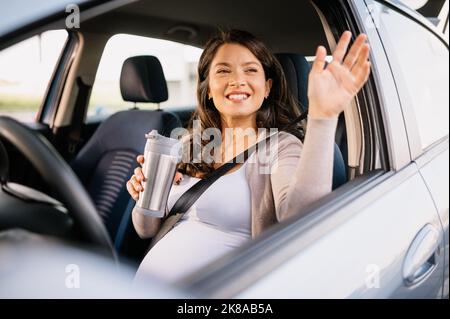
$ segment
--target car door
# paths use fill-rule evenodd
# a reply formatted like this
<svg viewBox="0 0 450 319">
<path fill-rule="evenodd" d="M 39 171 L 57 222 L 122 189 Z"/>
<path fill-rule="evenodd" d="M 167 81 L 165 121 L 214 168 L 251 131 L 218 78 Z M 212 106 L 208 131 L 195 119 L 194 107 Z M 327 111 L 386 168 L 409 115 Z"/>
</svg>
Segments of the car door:
<svg viewBox="0 0 450 319">
<path fill-rule="evenodd" d="M 429 150 L 422 156 L 416 160 L 423 178 L 433 198 L 441 219 L 442 226 L 444 230 L 444 246 L 445 244 L 444 255 L 445 263 L 444 267 L 443 297 L 448 299 L 449 295 L 449 194 L 449 182 L 448 178 L 449 174 L 449 151 L 448 136 L 447 139 L 436 145 L 433 149 Z"/>
<path fill-rule="evenodd" d="M 372 15 L 376 14 L 379 25 L 378 30 L 390 62 L 400 97 L 406 125 L 411 154 L 434 201 L 444 231 L 445 249 L 441 257 L 445 259 L 445 273 L 444 296 L 448 296 L 448 236 L 449 214 L 449 156 L 448 151 L 449 113 L 449 75 L 448 70 L 449 66 L 448 41 L 441 32 L 442 28 L 436 27 L 420 17 L 403 14 L 394 7 L 375 1 L 372 4 Z M 411 36 L 404 36 L 404 29 L 410 30 Z"/>
<path fill-rule="evenodd" d="M 190 287 L 202 295 L 217 297 L 264 298 L 441 298 L 443 273 L 443 230 L 433 200 L 416 163 L 411 158 L 407 132 L 395 81 L 382 43 L 367 6 L 361 1 L 348 1 L 347 13 L 355 19 L 358 29 L 367 33 L 371 47 L 373 85 L 376 89 L 379 100 L 389 160 L 389 170 L 376 170 L 358 177 L 335 191 L 312 207 L 305 217 L 294 219 L 278 225 L 237 254 L 220 261 L 218 269 L 212 266 L 201 275 L 188 282 Z"/>
</svg>

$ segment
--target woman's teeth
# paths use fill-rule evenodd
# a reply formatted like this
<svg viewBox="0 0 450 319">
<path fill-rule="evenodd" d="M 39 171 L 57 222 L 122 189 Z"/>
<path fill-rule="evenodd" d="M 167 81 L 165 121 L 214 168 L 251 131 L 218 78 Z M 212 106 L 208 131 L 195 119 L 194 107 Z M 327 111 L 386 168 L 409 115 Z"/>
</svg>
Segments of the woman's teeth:
<svg viewBox="0 0 450 319">
<path fill-rule="evenodd" d="M 245 94 L 232 94 L 234 95 L 230 95 L 229 94 L 228 99 L 235 101 L 242 101 L 247 99 L 249 97 Z"/>
</svg>

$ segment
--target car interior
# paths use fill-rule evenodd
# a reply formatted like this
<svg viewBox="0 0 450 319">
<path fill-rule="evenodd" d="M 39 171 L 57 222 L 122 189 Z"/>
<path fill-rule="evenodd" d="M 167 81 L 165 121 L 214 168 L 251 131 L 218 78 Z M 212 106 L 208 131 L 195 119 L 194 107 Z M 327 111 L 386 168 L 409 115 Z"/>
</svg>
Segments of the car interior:
<svg viewBox="0 0 450 319">
<path fill-rule="evenodd" d="M 297 1 L 279 0 L 275 6 L 272 1 L 260 0 L 233 2 L 155 0 L 151 1 L 135 1 L 82 21 L 79 29 L 69 30 L 67 40 L 38 115 L 38 121 L 28 127 L 46 137 L 73 170 L 92 200 L 102 222 L 119 257 L 138 265 L 148 250 L 150 239 L 142 240 L 134 230 L 131 220 L 131 213 L 134 203 L 126 190 L 126 183 L 137 166 L 136 157 L 143 152 L 145 141 L 144 135 L 154 129 L 167 137 L 175 127 L 187 126 L 197 105 L 180 105 L 165 109 L 164 104 L 171 94 L 161 61 L 156 56 L 148 55 L 129 56 L 122 62 L 119 86 L 125 107 L 114 114 L 87 120 L 86 115 L 99 64 L 109 39 L 118 33 L 165 40 L 201 48 L 218 29 L 238 28 L 250 31 L 265 42 L 276 55 L 282 66 L 290 89 L 305 108 L 299 111 L 305 112 L 308 106 L 307 91 L 307 82 L 310 65 L 318 45 L 324 45 L 329 53 L 333 49 L 340 34 L 345 30 L 354 27 L 343 14 L 326 1 Z M 379 126 L 374 105 L 368 93 L 363 91 L 340 117 L 336 136 L 333 178 L 333 190 L 337 190 L 345 184 L 385 165 L 378 138 Z M 52 196 L 53 192 L 26 158 L 10 143 L 3 141 L 9 160 L 9 180 L 32 188 Z M 55 25 L 47 26 L 47 30 L 55 29 Z"/>
</svg>

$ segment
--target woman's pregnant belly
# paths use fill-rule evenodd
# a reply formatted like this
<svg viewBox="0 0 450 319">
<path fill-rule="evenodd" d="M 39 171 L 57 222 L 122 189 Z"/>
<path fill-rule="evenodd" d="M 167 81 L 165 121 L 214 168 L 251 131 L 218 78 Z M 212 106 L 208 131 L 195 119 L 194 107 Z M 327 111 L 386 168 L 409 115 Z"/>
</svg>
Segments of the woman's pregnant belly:
<svg viewBox="0 0 450 319">
<path fill-rule="evenodd" d="M 141 276 L 149 275 L 154 276 L 168 282 L 173 282 L 199 269 L 227 253 L 240 246 L 251 237 L 249 235 L 237 232 L 229 232 L 221 230 L 215 226 L 194 220 L 183 220 L 148 252 L 138 270 L 135 280 L 139 280 Z"/>
</svg>

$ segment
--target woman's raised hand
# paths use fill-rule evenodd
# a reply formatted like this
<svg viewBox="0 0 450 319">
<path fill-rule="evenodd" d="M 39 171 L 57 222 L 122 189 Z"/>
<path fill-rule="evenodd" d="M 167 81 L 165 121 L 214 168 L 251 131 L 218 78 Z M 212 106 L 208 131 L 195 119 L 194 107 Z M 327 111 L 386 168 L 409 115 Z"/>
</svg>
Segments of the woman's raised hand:
<svg viewBox="0 0 450 319">
<path fill-rule="evenodd" d="M 367 81 L 370 73 L 370 63 L 368 60 L 370 48 L 366 42 L 367 36 L 364 34 L 359 35 L 346 55 L 352 34 L 347 31 L 341 37 L 334 52 L 332 62 L 325 67 L 326 49 L 322 46 L 318 47 L 315 60 L 310 73 L 308 90 L 309 106 L 308 116 L 311 118 L 335 118 L 349 105 L 352 100 Z"/>
</svg>

